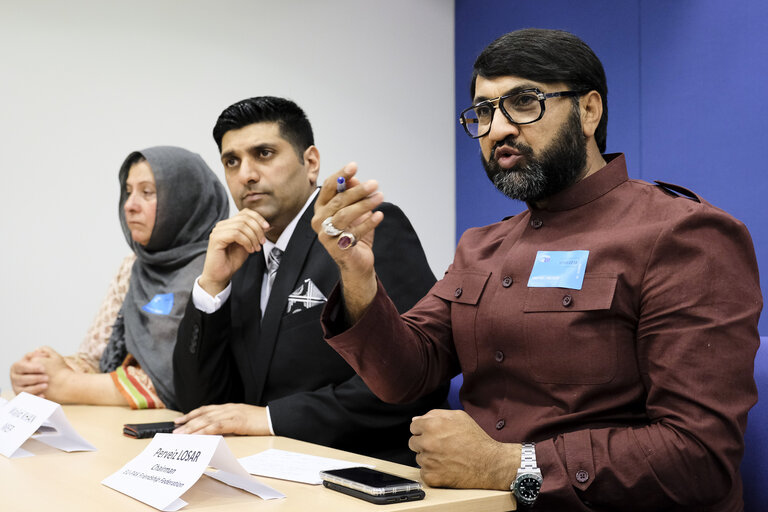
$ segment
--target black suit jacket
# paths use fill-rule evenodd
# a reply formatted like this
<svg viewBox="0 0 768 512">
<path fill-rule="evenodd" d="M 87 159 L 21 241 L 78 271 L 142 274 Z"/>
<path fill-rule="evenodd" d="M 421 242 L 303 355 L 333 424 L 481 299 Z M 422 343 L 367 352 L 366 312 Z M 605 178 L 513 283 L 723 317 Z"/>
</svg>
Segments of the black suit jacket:
<svg viewBox="0 0 768 512">
<path fill-rule="evenodd" d="M 339 279 L 338 269 L 310 226 L 313 210 L 311 205 L 301 217 L 285 250 L 262 320 L 260 309 L 260 296 L 265 264 L 262 252 L 252 254 L 233 277 L 231 296 L 221 309 L 211 315 L 200 312 L 190 300 L 179 330 L 174 355 L 174 380 L 179 407 L 185 412 L 206 404 L 237 402 L 269 407 L 273 428 L 276 434 L 405 463 L 414 464 L 413 454 L 407 448 L 410 421 L 413 416 L 446 404 L 447 384 L 417 402 L 401 405 L 386 404 L 376 397 L 343 359 L 325 343 L 319 317 L 324 303 L 296 312 L 287 313 L 289 295 L 310 280 L 327 298 Z M 386 216 L 374 235 L 375 270 L 398 309 L 405 312 L 427 293 L 435 281 L 420 243 L 408 219 L 397 206 L 385 203 L 379 208 Z"/>
</svg>

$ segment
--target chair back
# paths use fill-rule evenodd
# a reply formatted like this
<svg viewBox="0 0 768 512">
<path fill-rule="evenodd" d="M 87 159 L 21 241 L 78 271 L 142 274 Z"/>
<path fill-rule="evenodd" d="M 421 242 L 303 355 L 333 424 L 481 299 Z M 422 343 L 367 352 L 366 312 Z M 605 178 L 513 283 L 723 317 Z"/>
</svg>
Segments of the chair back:
<svg viewBox="0 0 768 512">
<path fill-rule="evenodd" d="M 745 452 L 741 467 L 744 489 L 745 511 L 764 510 L 768 501 L 768 457 L 768 337 L 761 337 L 761 344 L 758 350 L 755 362 L 754 375 L 758 390 L 758 402 L 749 412 L 747 428 L 745 436 Z"/>
<path fill-rule="evenodd" d="M 452 379 L 450 385 L 449 393 L 447 399 L 451 409 L 456 410 L 464 410 L 459 398 L 459 392 L 463 382 L 463 374 L 460 373 Z"/>
</svg>

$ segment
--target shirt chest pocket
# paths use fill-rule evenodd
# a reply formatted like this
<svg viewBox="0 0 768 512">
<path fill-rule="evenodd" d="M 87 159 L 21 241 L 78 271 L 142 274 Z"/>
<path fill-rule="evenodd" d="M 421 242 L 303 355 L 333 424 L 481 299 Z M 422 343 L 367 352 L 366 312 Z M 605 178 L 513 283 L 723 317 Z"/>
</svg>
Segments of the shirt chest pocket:
<svg viewBox="0 0 768 512">
<path fill-rule="evenodd" d="M 476 334 L 476 328 L 478 306 L 490 276 L 490 272 L 471 270 L 453 270 L 448 273 L 432 288 L 432 293 L 442 299 L 451 303 L 451 325 L 454 345 L 458 356 L 460 365 L 464 374 L 472 373 L 477 369 L 478 353 Z"/>
<path fill-rule="evenodd" d="M 617 285 L 617 276 L 613 274 L 586 274 L 581 290 L 554 288 L 529 288 L 524 306 L 524 338 L 525 352 L 529 369 L 534 380 L 544 383 L 586 385 L 603 384 L 609 382 L 615 377 L 617 368 L 617 320 L 610 310 Z"/>
</svg>

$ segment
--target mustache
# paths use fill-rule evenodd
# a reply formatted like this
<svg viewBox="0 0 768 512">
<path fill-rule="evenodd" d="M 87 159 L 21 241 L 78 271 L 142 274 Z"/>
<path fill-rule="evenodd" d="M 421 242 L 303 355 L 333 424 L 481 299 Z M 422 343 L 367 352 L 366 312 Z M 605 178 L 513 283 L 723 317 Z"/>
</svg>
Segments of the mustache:
<svg viewBox="0 0 768 512">
<path fill-rule="evenodd" d="M 503 147 L 508 147 L 513 149 L 519 152 L 523 156 L 529 157 L 533 155 L 533 149 L 529 145 L 515 141 L 515 139 L 513 136 L 509 136 L 504 139 L 494 144 L 491 151 L 491 160 L 495 160 L 495 155 L 497 150 Z"/>
<path fill-rule="evenodd" d="M 257 185 L 253 184 L 246 185 L 241 194 L 241 197 L 244 197 L 249 194 L 254 193 L 265 194 L 270 192 L 264 189 Z"/>
</svg>

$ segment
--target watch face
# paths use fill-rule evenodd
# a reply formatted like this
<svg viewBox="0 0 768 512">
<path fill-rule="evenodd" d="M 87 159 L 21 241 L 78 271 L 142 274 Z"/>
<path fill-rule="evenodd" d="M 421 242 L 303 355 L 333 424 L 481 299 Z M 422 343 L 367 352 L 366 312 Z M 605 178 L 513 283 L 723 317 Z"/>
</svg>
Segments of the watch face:
<svg viewBox="0 0 768 512">
<path fill-rule="evenodd" d="M 537 476 L 539 475 L 527 474 L 518 478 L 515 482 L 515 496 L 521 501 L 527 503 L 532 503 L 538 496 L 541 486 L 541 479 Z"/>
</svg>

